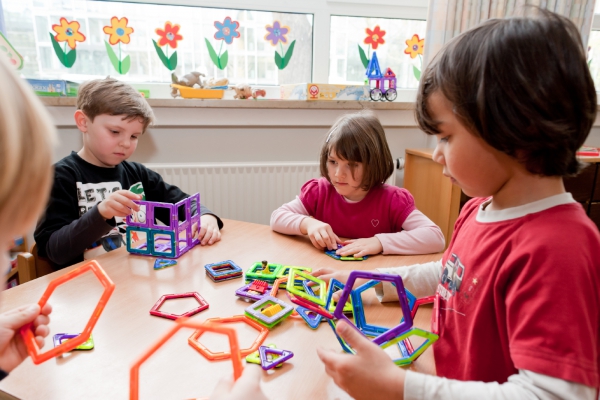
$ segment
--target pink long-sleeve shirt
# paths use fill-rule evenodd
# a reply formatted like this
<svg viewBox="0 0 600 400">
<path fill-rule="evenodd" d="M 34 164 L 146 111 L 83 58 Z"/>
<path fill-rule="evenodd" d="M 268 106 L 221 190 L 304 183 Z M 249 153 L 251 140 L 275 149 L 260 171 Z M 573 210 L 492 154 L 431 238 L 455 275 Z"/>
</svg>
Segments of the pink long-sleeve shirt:
<svg viewBox="0 0 600 400">
<path fill-rule="evenodd" d="M 358 202 L 352 202 L 337 193 L 332 185 L 325 178 L 309 180 L 302 188 L 300 196 L 274 211 L 271 217 L 270 225 L 274 231 L 292 235 L 301 234 L 300 225 L 303 219 L 311 216 L 330 225 L 336 235 L 348 238 L 366 238 L 376 236 L 383 246 L 383 254 L 425 254 L 443 251 L 445 244 L 444 236 L 439 227 L 415 208 L 412 195 L 404 189 L 388 185 L 384 185 L 371 189 L 365 198 Z"/>
</svg>

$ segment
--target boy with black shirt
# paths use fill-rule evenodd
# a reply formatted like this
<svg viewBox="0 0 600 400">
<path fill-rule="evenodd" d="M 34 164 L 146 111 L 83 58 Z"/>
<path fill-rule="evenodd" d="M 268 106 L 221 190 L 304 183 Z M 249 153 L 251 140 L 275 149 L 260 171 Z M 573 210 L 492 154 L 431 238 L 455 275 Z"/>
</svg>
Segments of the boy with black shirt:
<svg viewBox="0 0 600 400">
<path fill-rule="evenodd" d="M 73 152 L 55 164 L 55 177 L 50 199 L 45 214 L 34 233 L 39 255 L 50 259 L 58 269 L 89 259 L 121 246 L 126 216 L 143 212 L 132 200 L 142 200 L 175 203 L 189 196 L 178 188 L 163 181 L 160 175 L 140 164 L 126 161 L 135 151 L 139 138 L 154 121 L 153 111 L 143 97 L 132 86 L 111 78 L 88 81 L 80 86 L 75 115 L 76 125 L 83 135 L 83 148 L 78 152 Z M 223 226 L 222 220 L 200 204 L 201 226 L 199 237 L 202 245 L 212 244 L 220 240 L 220 230 Z M 168 215 L 162 215 L 158 209 L 156 219 L 167 221 Z"/>
</svg>

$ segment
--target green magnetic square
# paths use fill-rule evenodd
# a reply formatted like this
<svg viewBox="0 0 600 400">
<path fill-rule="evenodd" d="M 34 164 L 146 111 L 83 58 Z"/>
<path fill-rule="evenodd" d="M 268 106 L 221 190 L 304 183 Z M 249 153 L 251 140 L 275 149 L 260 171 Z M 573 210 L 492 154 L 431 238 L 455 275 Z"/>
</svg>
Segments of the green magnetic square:
<svg viewBox="0 0 600 400">
<path fill-rule="evenodd" d="M 309 274 L 298 270 L 294 268 L 291 268 L 289 273 L 288 282 L 287 280 L 286 290 L 290 293 L 312 302 L 321 306 L 325 306 L 326 299 L 327 293 L 326 286 L 326 282 Z M 307 293 L 302 289 L 295 285 L 296 275 L 310 281 L 314 282 L 319 285 L 319 297 L 312 296 Z"/>
<path fill-rule="evenodd" d="M 272 284 L 276 278 L 277 280 L 277 275 L 283 267 L 281 264 L 267 264 L 269 271 L 269 273 L 257 273 L 256 270 L 258 269 L 262 269 L 262 262 L 255 262 L 246 273 L 246 280 L 251 279 L 256 279 L 270 281 Z"/>
<path fill-rule="evenodd" d="M 276 325 L 280 323 L 292 314 L 293 310 L 293 309 L 287 313 L 281 317 L 281 318 L 274 322 L 270 324 L 268 324 L 251 314 L 247 312 L 245 312 L 245 316 L 253 320 L 270 329 L 274 328 Z"/>
<path fill-rule="evenodd" d="M 286 266 L 284 265 L 280 271 L 277 276 L 277 278 L 282 278 L 289 275 L 289 270 L 291 269 L 295 269 L 307 272 L 312 272 L 312 268 L 308 267 L 294 266 Z"/>
</svg>

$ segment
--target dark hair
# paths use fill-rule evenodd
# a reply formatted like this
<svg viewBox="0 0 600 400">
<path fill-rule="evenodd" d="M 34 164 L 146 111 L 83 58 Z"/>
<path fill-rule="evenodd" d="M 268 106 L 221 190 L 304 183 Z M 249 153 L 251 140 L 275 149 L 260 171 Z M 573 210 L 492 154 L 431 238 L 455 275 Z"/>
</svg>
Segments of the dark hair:
<svg viewBox="0 0 600 400">
<path fill-rule="evenodd" d="M 469 130 L 493 147 L 517 159 L 533 174 L 548 176 L 562 176 L 576 174 L 580 167 L 575 153 L 584 143 L 596 118 L 597 104 L 595 88 L 586 60 L 586 55 L 579 32 L 573 23 L 566 18 L 550 12 L 538 9 L 537 16 L 489 20 L 457 37 L 447 44 L 424 71 L 421 79 L 416 108 L 416 117 L 420 127 L 428 134 L 439 134 L 437 123 L 429 113 L 427 105 L 430 95 L 439 90 L 453 105 L 456 116 Z"/>
<path fill-rule="evenodd" d="M 328 174 L 327 163 L 331 150 L 335 151 L 336 156 L 347 161 L 363 163 L 363 175 L 360 185 L 361 189 L 368 190 L 385 182 L 392 174 L 394 170 L 393 161 L 382 125 L 376 116 L 369 111 L 343 115 L 337 120 L 330 129 L 320 154 L 320 167 L 321 175 L 331 182 Z M 351 165 L 351 172 L 354 179 L 354 169 Z"/>
<path fill-rule="evenodd" d="M 153 111 L 142 95 L 130 85 L 113 78 L 108 77 L 104 79 L 97 79 L 85 82 L 79 87 L 76 107 L 82 111 L 93 121 L 95 117 L 102 114 L 115 115 L 123 115 L 125 120 L 140 119 L 143 124 L 143 133 L 148 126 L 153 124 L 155 119 Z"/>
</svg>

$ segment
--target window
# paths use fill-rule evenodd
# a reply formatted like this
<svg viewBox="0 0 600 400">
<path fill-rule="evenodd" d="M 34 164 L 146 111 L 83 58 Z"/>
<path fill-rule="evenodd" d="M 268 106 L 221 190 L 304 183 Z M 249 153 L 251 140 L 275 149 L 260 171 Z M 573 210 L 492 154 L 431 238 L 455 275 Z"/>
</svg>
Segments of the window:
<svg viewBox="0 0 600 400">
<path fill-rule="evenodd" d="M 383 73 L 389 66 L 395 74 L 398 88 L 417 88 L 418 80 L 415 76 L 415 68 L 420 71 L 422 59 L 421 52 L 426 29 L 426 21 L 418 20 L 331 16 L 330 59 L 329 83 L 339 83 L 364 84 L 366 67 L 359 50 L 359 46 L 363 50 L 366 59 L 370 59 L 372 52 L 376 51 L 379 64 Z M 413 52 L 414 58 L 405 53 L 408 41 L 414 40 L 414 35 L 418 35 L 418 39 L 414 42 L 417 47 Z M 373 44 L 369 45 L 364 42 L 368 36 Z M 366 29 L 372 33 L 367 35 Z M 384 43 L 380 43 L 383 38 Z"/>
<path fill-rule="evenodd" d="M 111 75 L 132 82 L 170 82 L 172 71 L 181 76 L 195 70 L 216 79 L 226 77 L 233 83 L 272 85 L 312 81 L 313 14 L 286 13 L 116 2 L 73 0 L 2 0 L 7 37 L 25 60 L 21 73 L 27 78 L 42 79 L 64 79 L 79 81 Z M 53 25 L 60 25 L 63 16 L 67 22 L 78 21 L 78 31 L 86 37 L 84 41 L 75 41 L 76 59 L 69 69 L 60 62 L 52 37 L 58 34 L 52 29 Z M 163 60 L 153 42 L 162 43 L 156 29 L 162 29 L 166 38 L 177 25 L 177 30 L 171 33 L 173 48 L 166 44 L 158 46 L 165 56 Z M 128 45 L 121 42 L 108 46 L 109 34 L 105 33 L 105 27 L 110 27 L 114 33 L 120 28 L 119 38 L 130 37 Z M 69 54 L 71 46 L 59 41 L 58 45 L 65 54 Z M 216 58 L 210 55 L 207 40 L 214 51 Z M 114 15 L 121 25 L 115 25 L 110 21 Z M 224 28 L 220 30 L 215 27 L 215 20 Z M 219 31 L 224 41 L 214 38 Z M 109 46 L 114 54 L 113 61 L 109 56 Z M 133 28 L 133 32 L 128 35 L 126 28 Z M 276 60 L 275 52 L 283 56 Z M 170 27 L 165 26 L 168 20 L 172 23 Z M 265 37 L 273 33 L 270 41 Z M 172 56 L 176 51 L 176 61 Z M 290 50 L 292 41 L 295 46 Z M 279 40 L 285 38 L 285 44 Z M 177 40 L 179 34 L 183 39 Z"/>
<path fill-rule="evenodd" d="M 590 71 L 596 87 L 597 89 L 600 88 L 600 31 L 596 30 L 592 30 L 589 37 L 588 46 L 588 63 L 590 66 Z"/>
</svg>

